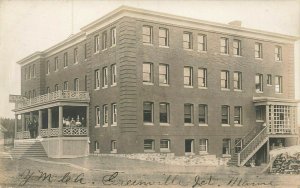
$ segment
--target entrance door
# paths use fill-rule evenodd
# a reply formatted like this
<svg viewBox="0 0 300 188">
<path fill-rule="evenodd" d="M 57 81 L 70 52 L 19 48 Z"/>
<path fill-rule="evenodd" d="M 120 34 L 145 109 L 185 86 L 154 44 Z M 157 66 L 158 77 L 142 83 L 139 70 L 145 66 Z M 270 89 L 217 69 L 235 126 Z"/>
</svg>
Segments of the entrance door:
<svg viewBox="0 0 300 188">
<path fill-rule="evenodd" d="M 194 153 L 194 140 L 192 139 L 186 139 L 185 142 L 185 153 Z"/>
</svg>

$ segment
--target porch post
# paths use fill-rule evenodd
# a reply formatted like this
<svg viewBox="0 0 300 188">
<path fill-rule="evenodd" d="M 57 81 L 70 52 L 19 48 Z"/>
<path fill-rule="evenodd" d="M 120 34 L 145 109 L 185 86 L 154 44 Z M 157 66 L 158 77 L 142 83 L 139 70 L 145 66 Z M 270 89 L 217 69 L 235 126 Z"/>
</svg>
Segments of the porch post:
<svg viewBox="0 0 300 188">
<path fill-rule="evenodd" d="M 87 132 L 87 136 L 89 136 L 89 106 L 87 106 L 86 109 L 86 124 Z"/>
<path fill-rule="evenodd" d="M 17 139 L 17 135 L 18 129 L 17 131 L 18 125 L 18 116 L 19 115 L 15 114 L 15 139 Z"/>
<path fill-rule="evenodd" d="M 62 137 L 63 135 L 63 129 L 62 131 L 63 127 L 63 106 L 59 106 L 59 120 L 58 118 L 59 124 L 59 136 Z"/>
<path fill-rule="evenodd" d="M 270 153 L 269 155 L 270 149 L 270 145 L 269 140 L 268 138 L 267 145 L 267 157 L 266 155 L 267 161 L 265 162 L 269 163 L 270 161 Z M 272 166 L 272 165 L 271 164 L 271 166 Z"/>
<path fill-rule="evenodd" d="M 270 131 L 270 125 L 273 123 L 270 121 L 269 112 L 269 105 L 266 105 L 266 109 L 265 113 L 267 114 L 265 114 L 266 120 L 267 132 L 269 135 Z"/>
<path fill-rule="evenodd" d="M 41 133 L 42 123 L 42 110 L 39 110 L 38 113 L 38 135 L 39 137 Z"/>
<path fill-rule="evenodd" d="M 22 131 L 21 136 L 22 134 L 22 140 L 24 138 L 25 124 L 26 123 L 25 120 L 25 114 L 21 114 L 21 119 Z"/>
<path fill-rule="evenodd" d="M 51 108 L 48 108 L 48 137 L 50 137 L 50 133 L 52 125 L 52 112 Z"/>
</svg>

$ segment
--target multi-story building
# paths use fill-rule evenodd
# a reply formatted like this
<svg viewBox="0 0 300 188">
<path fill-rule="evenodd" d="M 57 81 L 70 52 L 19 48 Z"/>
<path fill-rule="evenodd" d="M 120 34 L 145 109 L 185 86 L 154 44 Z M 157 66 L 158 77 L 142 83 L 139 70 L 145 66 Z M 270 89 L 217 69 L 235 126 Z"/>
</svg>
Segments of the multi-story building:
<svg viewBox="0 0 300 188">
<path fill-rule="evenodd" d="M 70 157 L 86 155 L 90 153 L 132 153 L 165 152 L 177 155 L 194 154 L 212 154 L 218 157 L 238 157 L 239 164 L 243 164 L 255 154 L 263 159 L 267 158 L 269 150 L 278 147 L 298 144 L 296 117 L 296 104 L 294 87 L 294 43 L 297 37 L 244 28 L 237 24 L 220 24 L 172 15 L 127 7 L 121 7 L 82 28 L 80 32 L 60 43 L 42 52 L 37 52 L 17 62 L 21 67 L 22 84 L 21 91 L 22 96 L 16 104 L 16 137 L 22 140 L 30 137 L 27 120 L 36 120 L 38 127 L 38 135 L 43 138 L 42 143 L 49 157 Z"/>
</svg>

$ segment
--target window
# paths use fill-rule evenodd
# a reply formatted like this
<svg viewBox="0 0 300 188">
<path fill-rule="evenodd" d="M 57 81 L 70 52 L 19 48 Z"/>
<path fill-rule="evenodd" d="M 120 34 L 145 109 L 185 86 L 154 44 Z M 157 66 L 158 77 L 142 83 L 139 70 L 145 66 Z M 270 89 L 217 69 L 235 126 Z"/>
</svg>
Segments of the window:
<svg viewBox="0 0 300 188">
<path fill-rule="evenodd" d="M 28 79 L 31 79 L 31 66 L 29 66 L 28 71 Z"/>
<path fill-rule="evenodd" d="M 255 58 L 262 58 L 263 57 L 262 54 L 262 44 L 260 43 L 255 43 Z"/>
<path fill-rule="evenodd" d="M 203 68 L 199 68 L 198 71 L 198 87 L 201 88 L 206 88 L 207 86 L 207 69 Z"/>
<path fill-rule="evenodd" d="M 100 46 L 99 34 L 98 36 L 97 34 L 94 38 L 94 53 L 95 53 L 99 52 Z"/>
<path fill-rule="evenodd" d="M 143 83 L 153 83 L 153 77 L 152 70 L 153 72 L 152 67 L 152 63 L 143 63 Z"/>
<path fill-rule="evenodd" d="M 234 89 L 237 90 L 242 90 L 242 73 L 240 72 L 234 72 Z"/>
<path fill-rule="evenodd" d="M 184 123 L 187 124 L 192 124 L 193 122 L 193 104 L 184 104 Z"/>
<path fill-rule="evenodd" d="M 234 109 L 234 124 L 237 125 L 241 125 L 242 123 L 242 107 L 240 106 L 235 106 Z"/>
<path fill-rule="evenodd" d="M 94 144 L 95 148 L 94 151 L 95 153 L 99 153 L 100 151 L 99 145 L 98 141 L 95 141 Z"/>
<path fill-rule="evenodd" d="M 241 56 L 241 41 L 239 40 L 235 40 L 237 39 L 233 40 L 233 54 L 237 56 Z"/>
<path fill-rule="evenodd" d="M 200 34 L 198 36 L 198 51 L 207 51 L 207 42 L 206 35 Z"/>
<path fill-rule="evenodd" d="M 199 142 L 199 149 L 200 153 L 207 153 L 208 151 L 208 139 L 200 139 Z"/>
<path fill-rule="evenodd" d="M 166 152 L 170 151 L 170 140 L 166 139 L 161 139 L 160 142 L 160 151 L 162 152 Z"/>
<path fill-rule="evenodd" d="M 74 91 L 79 91 L 79 80 L 80 79 L 76 78 L 74 80 Z"/>
<path fill-rule="evenodd" d="M 117 106 L 114 102 L 114 104 L 112 104 L 112 124 L 115 125 L 117 124 Z"/>
<path fill-rule="evenodd" d="M 159 28 L 159 46 L 169 46 L 169 34 L 168 29 L 164 28 Z"/>
<path fill-rule="evenodd" d="M 32 78 L 35 78 L 36 76 L 36 68 L 35 64 L 33 64 L 32 69 Z"/>
<path fill-rule="evenodd" d="M 105 66 L 102 70 L 102 87 L 104 88 L 108 87 L 108 68 L 106 67 Z"/>
<path fill-rule="evenodd" d="M 151 26 L 143 26 L 142 31 L 142 39 L 144 44 L 152 44 L 153 42 L 153 33 L 152 29 L 153 30 Z"/>
<path fill-rule="evenodd" d="M 222 110 L 221 114 L 222 112 L 221 117 L 222 115 L 221 119 L 222 117 L 221 123 L 225 125 L 229 125 L 229 121 L 230 123 L 229 118 L 229 114 L 230 110 L 229 106 L 225 105 L 222 105 Z"/>
<path fill-rule="evenodd" d="M 169 104 L 167 103 L 160 103 L 160 123 L 169 123 Z"/>
<path fill-rule="evenodd" d="M 232 140 L 225 138 L 227 139 L 223 139 L 223 145 L 222 154 L 225 155 L 230 155 L 231 141 Z"/>
<path fill-rule="evenodd" d="M 55 91 L 58 91 L 59 89 L 59 85 L 57 84 L 56 83 L 54 89 L 55 87 Z"/>
<path fill-rule="evenodd" d="M 76 47 L 74 50 L 74 64 L 78 63 L 78 49 Z"/>
<path fill-rule="evenodd" d="M 272 84 L 272 75 L 271 74 L 267 74 L 267 85 L 271 86 Z"/>
<path fill-rule="evenodd" d="M 235 146 L 235 153 L 239 153 L 242 149 L 242 145 L 243 143 L 241 138 L 237 138 L 234 140 Z"/>
<path fill-rule="evenodd" d="M 114 65 L 111 65 L 111 85 L 113 85 L 113 86 L 117 84 L 117 68 L 116 64 L 112 64 Z"/>
<path fill-rule="evenodd" d="M 102 50 L 108 49 L 107 48 L 107 32 L 103 32 L 102 35 Z"/>
<path fill-rule="evenodd" d="M 49 74 L 50 72 L 50 61 L 47 61 L 46 64 L 46 74 Z M 25 71 L 25 76 L 27 72 L 25 68 L 26 73 Z M 26 75 L 26 77 L 27 77 L 27 76 Z"/>
<path fill-rule="evenodd" d="M 184 86 L 192 87 L 193 85 L 193 68 L 188 66 L 187 66 L 185 67 L 184 68 Z"/>
<path fill-rule="evenodd" d="M 165 64 L 159 64 L 159 84 L 164 85 L 168 85 L 169 83 L 169 65 Z"/>
<path fill-rule="evenodd" d="M 87 44 L 84 44 L 84 58 L 86 61 L 87 57 Z"/>
<path fill-rule="evenodd" d="M 111 153 L 117 153 L 117 141 L 116 140 L 112 140 L 111 143 Z"/>
<path fill-rule="evenodd" d="M 153 103 L 151 102 L 144 102 L 143 107 L 143 119 L 144 123 L 153 123 Z"/>
<path fill-rule="evenodd" d="M 220 46 L 221 44 L 220 50 L 222 54 L 229 54 L 229 44 L 228 46 L 229 41 L 228 38 L 221 38 L 220 41 Z"/>
<path fill-rule="evenodd" d="M 263 92 L 263 75 L 261 74 L 256 74 L 255 78 L 256 92 Z"/>
<path fill-rule="evenodd" d="M 221 89 L 229 89 L 230 88 L 229 85 L 229 71 L 221 71 Z"/>
<path fill-rule="evenodd" d="M 99 89 L 100 87 L 100 71 L 98 68 L 96 71 L 95 69 L 94 76 L 95 82 L 93 83 L 95 83 L 94 87 L 96 88 L 94 89 Z"/>
<path fill-rule="evenodd" d="M 275 49 L 275 61 L 282 61 L 282 48 L 280 46 L 276 46 Z"/>
<path fill-rule="evenodd" d="M 46 93 L 50 93 L 50 87 L 47 87 L 46 89 Z"/>
<path fill-rule="evenodd" d="M 68 90 L 68 81 L 65 81 L 64 84 L 63 88 L 64 90 Z"/>
<path fill-rule="evenodd" d="M 199 114 L 198 118 L 199 120 L 199 124 L 208 124 L 208 115 L 207 117 L 208 112 L 208 108 L 206 104 L 199 104 Z"/>
<path fill-rule="evenodd" d="M 275 76 L 275 93 L 282 93 L 283 92 L 282 85 L 282 76 Z"/>
<path fill-rule="evenodd" d="M 111 35 L 111 46 L 115 46 L 116 44 L 116 28 L 112 28 L 110 33 Z"/>
<path fill-rule="evenodd" d="M 101 118 L 100 113 L 100 107 L 96 106 L 98 107 L 95 107 L 95 112 L 96 122 L 96 126 L 100 126 L 100 116 Z"/>
<path fill-rule="evenodd" d="M 55 62 L 54 65 L 54 70 L 57 71 L 58 69 L 58 57 L 55 57 L 54 62 Z"/>
<path fill-rule="evenodd" d="M 87 80 L 88 82 L 87 75 L 85 75 L 84 82 L 84 91 L 87 91 L 87 85 L 88 87 Z"/>
<path fill-rule="evenodd" d="M 256 106 L 256 121 L 261 122 L 265 121 L 264 120 L 264 110 L 263 106 Z"/>
<path fill-rule="evenodd" d="M 65 69 L 68 65 L 68 53 L 66 51 L 64 54 L 64 67 Z"/>
<path fill-rule="evenodd" d="M 186 49 L 192 49 L 192 33 L 188 32 L 184 32 L 183 35 L 183 48 Z"/>
<path fill-rule="evenodd" d="M 145 140 L 144 141 L 144 151 L 154 151 L 155 149 L 155 141 L 151 139 L 147 139 Z"/>
<path fill-rule="evenodd" d="M 103 120 L 104 126 L 107 126 L 108 124 L 108 105 L 103 105 Z"/>
</svg>

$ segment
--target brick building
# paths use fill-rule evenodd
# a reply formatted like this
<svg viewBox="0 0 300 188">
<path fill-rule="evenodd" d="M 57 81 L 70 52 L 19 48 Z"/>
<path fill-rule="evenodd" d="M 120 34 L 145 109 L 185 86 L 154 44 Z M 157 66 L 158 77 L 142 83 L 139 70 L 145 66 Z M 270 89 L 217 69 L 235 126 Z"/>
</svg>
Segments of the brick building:
<svg viewBox="0 0 300 188">
<path fill-rule="evenodd" d="M 226 25 L 128 7 L 121 7 L 82 28 L 81 31 L 58 44 L 42 52 L 37 52 L 19 61 L 22 77 L 21 97 L 16 101 L 16 136 L 21 140 L 30 138 L 29 122 L 36 122 L 38 128 L 37 135 L 43 138 L 42 143 L 49 157 L 73 157 L 85 155 L 89 153 L 129 153 L 168 152 L 177 155 L 204 154 L 212 154 L 218 157 L 229 157 L 236 158 L 239 164 L 243 164 L 255 154 L 263 160 L 267 160 L 269 150 L 278 147 L 294 145 L 298 143 L 294 75 L 294 44 L 296 37 L 241 27 L 237 21 Z"/>
</svg>

